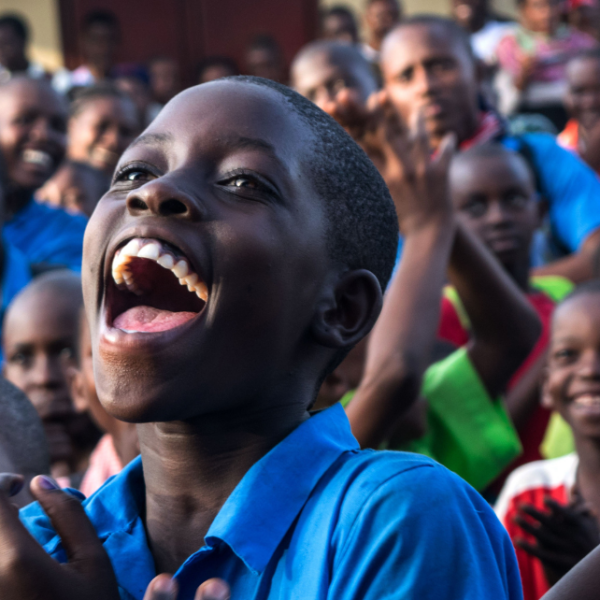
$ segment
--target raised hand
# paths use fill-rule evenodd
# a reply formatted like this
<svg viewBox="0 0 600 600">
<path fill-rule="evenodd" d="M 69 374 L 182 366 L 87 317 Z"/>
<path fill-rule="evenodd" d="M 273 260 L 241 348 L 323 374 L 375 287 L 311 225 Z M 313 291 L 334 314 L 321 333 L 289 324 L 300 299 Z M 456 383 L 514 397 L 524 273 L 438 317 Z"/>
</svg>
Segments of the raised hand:
<svg viewBox="0 0 600 600">
<path fill-rule="evenodd" d="M 521 514 L 515 517 L 515 522 L 526 532 L 532 535 L 536 541 L 535 545 L 522 539 L 517 539 L 516 544 L 524 550 L 541 561 L 548 581 L 551 585 L 555 583 L 596 547 L 600 544 L 600 532 L 597 521 L 587 505 L 578 500 L 566 507 L 549 498 L 544 501 L 549 512 L 543 512 L 527 504 L 520 508 Z"/>
<path fill-rule="evenodd" d="M 161 574 L 151 581 L 148 587 L 143 600 L 177 600 L 177 596 L 178 590 L 176 582 L 168 574 Z M 230 596 L 230 588 L 222 579 L 213 578 L 203 583 L 198 589 L 195 595 L 195 600 L 229 600 Z"/>
<path fill-rule="evenodd" d="M 110 561 L 92 525 L 78 500 L 62 491 L 52 480 L 44 476 L 36 477 L 31 483 L 31 491 L 49 517 L 54 528 L 61 538 L 68 560 L 67 565 L 61 565 L 49 556 L 46 552 L 28 532 L 19 519 L 17 510 L 8 499 L 22 488 L 23 479 L 19 475 L 1 474 L 0 480 L 0 587 L 2 600 L 115 600 L 119 600 L 119 592 Z"/>
</svg>

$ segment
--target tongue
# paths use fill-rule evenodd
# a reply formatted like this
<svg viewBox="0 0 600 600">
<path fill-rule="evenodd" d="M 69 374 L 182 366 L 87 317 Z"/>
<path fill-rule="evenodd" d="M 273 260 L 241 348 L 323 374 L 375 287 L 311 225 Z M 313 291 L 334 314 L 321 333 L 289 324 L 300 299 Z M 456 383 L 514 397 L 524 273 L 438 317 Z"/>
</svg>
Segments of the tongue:
<svg viewBox="0 0 600 600">
<path fill-rule="evenodd" d="M 114 322 L 114 327 L 129 332 L 159 332 L 169 330 L 178 327 L 196 316 L 197 313 L 191 312 L 174 312 L 162 310 L 147 306 L 138 306 L 128 310 L 117 317 Z"/>
</svg>

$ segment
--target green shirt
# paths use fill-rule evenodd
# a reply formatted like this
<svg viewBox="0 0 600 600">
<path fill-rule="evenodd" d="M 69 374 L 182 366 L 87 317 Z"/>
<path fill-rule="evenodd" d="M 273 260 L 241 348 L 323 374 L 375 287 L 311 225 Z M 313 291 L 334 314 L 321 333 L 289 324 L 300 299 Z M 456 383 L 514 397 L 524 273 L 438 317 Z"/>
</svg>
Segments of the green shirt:
<svg viewBox="0 0 600 600">
<path fill-rule="evenodd" d="M 468 356 L 466 349 L 462 348 L 453 353 L 445 359 L 430 366 L 425 375 L 421 393 L 428 401 L 428 427 L 425 436 L 409 443 L 391 448 L 386 444 L 387 449 L 406 450 L 430 456 L 460 476 L 478 490 L 482 490 L 499 475 L 512 460 L 519 456 L 522 450 L 518 435 L 506 411 L 502 400 L 490 398 Z M 341 403 L 345 406 L 352 400 L 353 392 L 343 397 Z"/>
</svg>

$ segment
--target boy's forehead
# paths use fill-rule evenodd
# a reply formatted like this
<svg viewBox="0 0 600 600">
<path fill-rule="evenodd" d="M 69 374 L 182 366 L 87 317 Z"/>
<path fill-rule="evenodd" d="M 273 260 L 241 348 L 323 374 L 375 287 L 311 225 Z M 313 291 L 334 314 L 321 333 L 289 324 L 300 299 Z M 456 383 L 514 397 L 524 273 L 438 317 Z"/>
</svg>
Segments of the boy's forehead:
<svg viewBox="0 0 600 600">
<path fill-rule="evenodd" d="M 203 146 L 212 139 L 216 144 L 236 137 L 250 138 L 264 141 L 280 152 L 292 152 L 301 150 L 310 135 L 309 128 L 290 107 L 285 97 L 267 87 L 231 81 L 205 83 L 183 92 L 170 101 L 145 133 L 170 132 L 169 138 L 174 139 L 179 143 L 190 143 L 196 145 L 199 139 Z"/>
</svg>

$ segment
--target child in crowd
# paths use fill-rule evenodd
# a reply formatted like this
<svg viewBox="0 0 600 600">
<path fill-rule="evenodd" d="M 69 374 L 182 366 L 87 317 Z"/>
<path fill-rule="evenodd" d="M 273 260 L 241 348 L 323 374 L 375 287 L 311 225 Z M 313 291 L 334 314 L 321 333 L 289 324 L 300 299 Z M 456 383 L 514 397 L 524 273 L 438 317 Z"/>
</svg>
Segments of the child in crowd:
<svg viewBox="0 0 600 600">
<path fill-rule="evenodd" d="M 343 93 L 351 94 L 361 106 L 366 104 L 368 98 L 377 88 L 376 81 L 371 66 L 356 47 L 338 42 L 318 41 L 306 45 L 296 56 L 291 66 L 291 86 L 299 93 L 313 102 L 323 110 L 327 110 L 328 105 L 335 101 L 338 94 Z"/>
<path fill-rule="evenodd" d="M 82 303 L 80 277 L 68 271 L 54 271 L 38 277 L 13 300 L 6 314 L 3 333 L 4 377 L 25 393 L 35 407 L 44 425 L 49 446 L 52 474 L 68 484 L 68 477 L 85 469 L 88 455 L 98 438 L 97 434 L 89 424 L 88 415 L 76 415 L 69 390 L 67 377 L 70 368 L 74 366 L 79 313 Z"/>
<path fill-rule="evenodd" d="M 160 586 L 167 598 L 192 599 L 201 583 L 214 576 L 228 580 L 233 598 L 378 599 L 392 591 L 400 597 L 520 599 L 518 576 L 508 538 L 482 498 L 457 477 L 427 458 L 399 453 L 360 451 L 339 405 L 312 415 L 308 412 L 322 379 L 373 326 L 383 303 L 382 293 L 394 268 L 398 235 L 397 218 L 386 186 L 367 157 L 331 118 L 287 87 L 255 78 L 238 78 L 197 86 L 177 96 L 121 158 L 113 186 L 93 214 L 86 235 L 83 287 L 92 340 L 96 387 L 102 404 L 115 417 L 138 423 L 141 456 L 81 505 L 44 478 L 35 479 L 31 489 L 40 503 L 12 515 L 5 493 L 0 495 L 0 587 L 16 598 L 43 594 L 62 598 L 142 598 L 145 588 Z M 408 180 L 414 199 L 420 199 L 426 175 Z M 165 577 L 150 583 L 157 573 L 175 573 L 173 582 Z M 28 565 L 36 564 L 34 579 Z"/>
<path fill-rule="evenodd" d="M 518 0 L 520 25 L 515 31 L 508 34 L 500 41 L 497 51 L 499 64 L 505 75 L 499 87 L 501 108 L 505 112 L 532 112 L 542 114 L 550 119 L 560 131 L 565 124 L 566 116 L 562 102 L 566 91 L 565 68 L 569 59 L 583 50 L 597 47 L 597 41 L 590 36 L 561 23 L 563 4 L 558 0 Z"/>
<path fill-rule="evenodd" d="M 508 412 L 519 434 L 523 448 L 522 456 L 510 468 L 541 458 L 540 449 L 550 418 L 550 412 L 540 405 L 540 388 L 549 336 L 550 322 L 555 304 L 571 291 L 572 283 L 558 276 L 530 277 L 531 251 L 533 236 L 542 221 L 544 206 L 537 194 L 535 176 L 525 158 L 499 144 L 490 144 L 465 151 L 456 157 L 451 170 L 450 178 L 453 201 L 461 222 L 488 247 L 535 309 L 543 325 L 543 331 L 533 351 L 512 379 L 505 398 Z M 469 320 L 465 315 L 459 294 L 449 289 L 444 300 L 439 334 L 441 338 L 459 346 L 466 345 L 471 337 Z M 494 489 L 499 492 L 500 482 Z"/>
<path fill-rule="evenodd" d="M 104 172 L 110 178 L 120 156 L 138 133 L 140 126 L 135 106 L 129 98 L 111 85 L 105 84 L 83 89 L 77 93 L 71 104 L 68 125 L 68 136 L 67 155 L 69 159 L 86 163 Z"/>
<path fill-rule="evenodd" d="M 82 22 L 80 39 L 83 58 L 83 64 L 74 70 L 60 69 L 54 76 L 52 83 L 54 87 L 59 93 L 66 94 L 74 88 L 94 85 L 112 77 L 116 54 L 120 41 L 120 28 L 118 20 L 112 12 L 105 10 L 92 10 L 85 15 Z"/>
<path fill-rule="evenodd" d="M 282 83 L 287 81 L 287 77 L 285 60 L 282 48 L 273 36 L 266 34 L 262 34 L 257 36 L 251 41 L 246 50 L 244 59 L 245 67 L 245 72 L 250 75 L 268 79 Z"/>
<path fill-rule="evenodd" d="M 35 202 L 32 195 L 55 173 L 65 154 L 66 109 L 63 99 L 44 81 L 16 77 L 0 87 L 0 148 L 6 173 L 5 180 L 3 237 L 6 242 L 21 252 L 31 266 L 60 265 L 79 271 L 81 267 L 82 242 L 86 221 L 82 216 L 70 215 L 61 209 L 54 208 Z"/>
<path fill-rule="evenodd" d="M 599 174 L 600 172 L 600 50 L 591 50 L 582 53 L 568 62 L 566 72 L 568 87 L 565 103 L 571 118 L 564 130 L 558 137 L 558 142 L 564 147 L 576 153 Z"/>
<path fill-rule="evenodd" d="M 557 459 L 535 462 L 522 466 L 509 477 L 496 506 L 497 513 L 515 543 L 523 585 L 525 600 L 537 600 L 573 566 L 600 543 L 600 531 L 598 519 L 600 512 L 600 445 L 600 284 L 595 281 L 580 286 L 557 307 L 553 318 L 547 371 L 544 386 L 544 404 L 559 412 L 572 429 L 575 440 L 576 452 Z"/>
<path fill-rule="evenodd" d="M 85 163 L 66 160 L 51 179 L 35 192 L 35 199 L 39 202 L 46 203 L 52 206 L 60 207 L 74 214 L 83 214 L 90 217 L 98 201 L 108 189 L 110 184 L 110 178 L 103 172 Z"/>
<path fill-rule="evenodd" d="M 378 64 L 382 42 L 386 36 L 402 18 L 403 10 L 399 0 L 367 0 L 364 16 L 364 23 L 366 31 L 366 42 L 360 47 L 365 58 L 371 63 Z"/>
<path fill-rule="evenodd" d="M 515 23 L 494 13 L 490 6 L 489 0 L 451 0 L 451 6 L 452 16 L 464 29 L 470 33 L 474 55 L 489 66 L 495 65 L 497 61 L 496 50 L 501 39 L 515 27 Z"/>
<path fill-rule="evenodd" d="M 18 473 L 22 475 L 24 484 L 22 489 L 17 495 L 13 496 L 13 502 L 21 507 L 33 501 L 29 488 L 30 483 L 34 476 L 41 474 L 50 474 L 49 452 L 42 423 L 30 401 L 20 390 L 0 377 L 0 473 Z"/>
<path fill-rule="evenodd" d="M 27 55 L 27 46 L 30 39 L 29 27 L 23 18 L 16 14 L 5 14 L 0 17 L 0 84 L 7 81 L 14 75 L 25 75 L 31 78 L 46 78 L 48 74 L 42 65 L 29 59 Z"/>
<path fill-rule="evenodd" d="M 165 105 L 171 98 L 182 90 L 181 81 L 180 68 L 178 62 L 172 58 L 164 56 L 159 56 L 150 61 L 148 68 L 150 79 L 150 85 L 154 102 L 161 107 Z"/>
<path fill-rule="evenodd" d="M 600 40 L 600 2 L 597 0 L 568 0 L 566 4 L 567 20 L 572 27 L 597 39 Z"/>
<path fill-rule="evenodd" d="M 339 42 L 349 44 L 358 44 L 359 40 L 358 29 L 355 17 L 352 11 L 345 6 L 337 5 L 323 11 L 321 16 L 320 37 L 325 40 Z"/>
<path fill-rule="evenodd" d="M 91 455 L 88 468 L 79 487 L 80 491 L 86 496 L 90 496 L 110 478 L 118 473 L 139 454 L 139 444 L 135 424 L 117 420 L 108 414 L 101 405 L 95 388 L 92 359 L 92 347 L 89 327 L 83 308 L 80 315 L 79 335 L 76 353 L 77 365 L 70 373 L 70 390 L 76 410 L 82 413 L 88 412 L 98 427 L 105 433 Z"/>
</svg>

